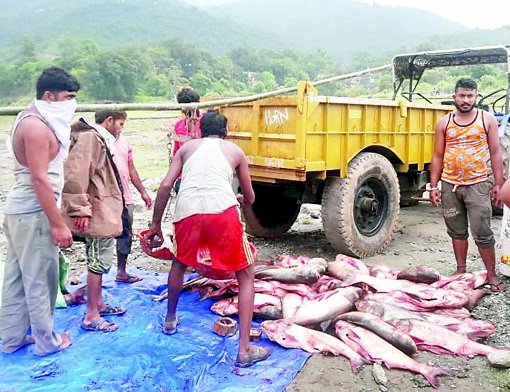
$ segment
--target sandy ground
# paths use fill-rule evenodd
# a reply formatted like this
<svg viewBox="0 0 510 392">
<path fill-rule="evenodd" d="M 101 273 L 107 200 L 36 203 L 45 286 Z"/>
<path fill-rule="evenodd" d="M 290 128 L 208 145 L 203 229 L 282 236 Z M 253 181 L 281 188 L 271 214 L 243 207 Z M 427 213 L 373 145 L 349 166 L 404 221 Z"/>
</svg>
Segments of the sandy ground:
<svg viewBox="0 0 510 392">
<path fill-rule="evenodd" d="M 418 206 L 401 209 L 398 229 L 389 247 L 382 253 L 364 260 L 370 264 L 384 264 L 399 269 L 414 265 L 426 265 L 434 267 L 444 274 L 454 271 L 454 261 L 451 248 L 439 210 L 422 201 Z M 369 391 L 388 390 L 392 391 L 433 390 L 421 376 L 398 370 L 386 370 L 388 382 L 385 388 L 376 384 L 372 375 L 372 366 L 367 366 L 357 375 L 353 375 L 345 358 L 319 355 L 313 355 L 287 390 L 294 392 L 317 391 Z M 317 256 L 332 260 L 337 254 L 328 244 L 321 226 L 320 206 L 304 205 L 297 221 L 290 231 L 279 239 L 269 240 L 251 238 L 257 247 L 260 259 L 271 259 L 282 254 Z M 452 376 L 441 377 L 439 391 L 475 391 L 482 390 L 492 392 L 510 390 L 508 372 L 489 368 L 484 358 L 465 359 L 421 353 L 416 358 L 425 363 L 451 368 Z M 498 345 L 508 345 L 506 319 L 509 312 L 506 294 L 498 294 L 483 298 L 474 315 L 492 321 L 499 327 L 495 335 L 489 339 L 488 343 Z M 3 141 L 8 128 L 0 121 L 0 210 L 2 212 L 6 194 L 12 181 L 9 170 L 10 164 Z M 148 270 L 168 272 L 168 263 L 150 258 L 141 252 L 136 243 L 128 265 Z M 145 208 L 137 194 L 135 214 L 135 232 L 146 228 L 151 215 Z M 84 266 L 83 251 L 79 245 L 66 252 L 73 261 L 71 278 L 79 276 Z M 468 259 L 468 270 L 483 268 L 475 247 L 471 242 Z M 152 135 L 139 136 L 133 133 L 131 140 L 136 149 L 142 150 Z M 5 236 L 0 232 L 0 265 L 5 257 Z M 155 197 L 153 184 L 159 180 L 146 178 L 145 183 Z M 499 233 L 501 219 L 497 217 L 493 220 L 494 233 Z M 129 126 L 137 127 L 133 119 Z M 162 133 L 160 128 L 156 137 L 161 137 Z M 139 162 L 144 158 L 138 155 Z"/>
</svg>

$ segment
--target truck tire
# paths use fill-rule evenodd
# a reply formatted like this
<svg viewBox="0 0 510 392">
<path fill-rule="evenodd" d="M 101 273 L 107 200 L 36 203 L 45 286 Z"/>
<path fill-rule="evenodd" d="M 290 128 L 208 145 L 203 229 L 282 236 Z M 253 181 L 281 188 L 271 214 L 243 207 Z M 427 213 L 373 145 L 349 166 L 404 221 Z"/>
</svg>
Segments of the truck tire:
<svg viewBox="0 0 510 392">
<path fill-rule="evenodd" d="M 281 189 L 253 184 L 255 195 L 255 201 L 253 205 L 253 214 L 243 213 L 244 221 L 246 225 L 246 232 L 259 237 L 272 238 L 280 236 L 287 232 L 294 223 L 300 211 L 301 204 L 295 195 L 286 195 L 283 188 Z"/>
<path fill-rule="evenodd" d="M 400 195 L 398 178 L 392 164 L 382 155 L 374 153 L 361 153 L 351 161 L 349 165 L 347 178 L 331 177 L 327 178 L 322 200 L 322 209 L 323 225 L 326 236 L 333 248 L 340 252 L 357 257 L 366 257 L 381 251 L 388 245 L 396 228 L 398 220 Z"/>
</svg>

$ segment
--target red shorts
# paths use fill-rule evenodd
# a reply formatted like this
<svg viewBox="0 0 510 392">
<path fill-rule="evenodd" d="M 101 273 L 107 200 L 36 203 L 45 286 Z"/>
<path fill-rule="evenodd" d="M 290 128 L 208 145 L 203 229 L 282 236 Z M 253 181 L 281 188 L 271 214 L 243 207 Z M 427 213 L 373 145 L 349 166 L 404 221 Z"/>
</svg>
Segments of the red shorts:
<svg viewBox="0 0 510 392">
<path fill-rule="evenodd" d="M 249 267 L 253 262 L 253 257 L 244 230 L 244 226 L 241 220 L 239 208 L 235 205 L 218 214 L 196 214 L 188 217 L 174 224 L 175 230 L 176 256 L 179 261 L 194 268 L 198 264 L 209 268 L 226 271 L 238 271 Z"/>
</svg>

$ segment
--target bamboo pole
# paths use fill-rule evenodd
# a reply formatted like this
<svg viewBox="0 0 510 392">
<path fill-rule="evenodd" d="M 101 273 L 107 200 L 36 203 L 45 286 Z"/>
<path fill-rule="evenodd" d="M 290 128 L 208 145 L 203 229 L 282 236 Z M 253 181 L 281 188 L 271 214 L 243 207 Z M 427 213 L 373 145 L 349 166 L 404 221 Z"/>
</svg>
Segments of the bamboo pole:
<svg viewBox="0 0 510 392">
<path fill-rule="evenodd" d="M 261 99 L 296 92 L 298 86 L 279 89 L 263 93 L 241 97 L 231 98 L 187 104 L 169 103 L 150 103 L 100 104 L 82 104 L 78 105 L 76 112 L 94 112 L 100 110 L 128 111 L 132 110 L 149 111 L 166 111 L 179 110 L 187 108 L 204 108 L 226 106 L 241 103 L 250 102 Z M 387 65 L 371 68 L 365 70 L 332 77 L 312 82 L 314 86 L 326 84 L 357 77 L 370 73 L 379 72 L 391 68 L 391 63 Z M 0 116 L 5 115 L 16 115 L 20 112 L 26 109 L 26 107 L 0 107 Z"/>
</svg>

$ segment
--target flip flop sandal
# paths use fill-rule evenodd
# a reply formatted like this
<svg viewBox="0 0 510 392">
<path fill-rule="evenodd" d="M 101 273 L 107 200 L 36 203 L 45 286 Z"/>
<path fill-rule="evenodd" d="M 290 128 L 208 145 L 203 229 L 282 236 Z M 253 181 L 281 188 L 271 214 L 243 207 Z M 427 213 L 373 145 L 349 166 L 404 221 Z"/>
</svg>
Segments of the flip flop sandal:
<svg viewBox="0 0 510 392">
<path fill-rule="evenodd" d="M 498 283 L 499 284 L 488 283 L 483 286 L 484 288 L 490 291 L 490 293 L 502 293 L 507 291 L 508 286 L 502 282 Z"/>
<path fill-rule="evenodd" d="M 129 283 L 129 284 L 138 282 L 143 280 L 143 278 L 135 276 L 129 275 L 130 276 L 120 278 L 116 277 L 115 280 L 116 282 L 125 283 Z"/>
<path fill-rule="evenodd" d="M 270 350 L 266 348 L 259 346 L 252 346 L 253 350 L 243 359 L 238 355 L 236 362 L 237 367 L 247 367 L 252 365 L 257 362 L 262 361 L 266 359 L 270 356 Z"/>
<path fill-rule="evenodd" d="M 117 329 L 111 329 L 112 326 L 116 326 L 116 324 L 110 322 L 102 317 L 99 317 L 99 318 L 95 320 L 88 324 L 85 324 L 83 320 L 80 326 L 81 328 L 87 331 L 93 331 L 106 333 L 115 331 Z"/>
<path fill-rule="evenodd" d="M 179 323 L 179 319 L 177 316 L 176 319 L 172 321 L 164 321 L 163 326 L 162 332 L 167 335 L 171 335 L 175 333 L 176 333 L 177 326 Z"/>
<path fill-rule="evenodd" d="M 124 314 L 127 310 L 126 308 L 114 306 L 107 304 L 106 305 L 105 309 L 104 309 L 99 312 L 100 316 L 111 316 L 115 315 L 119 316 Z"/>
</svg>

